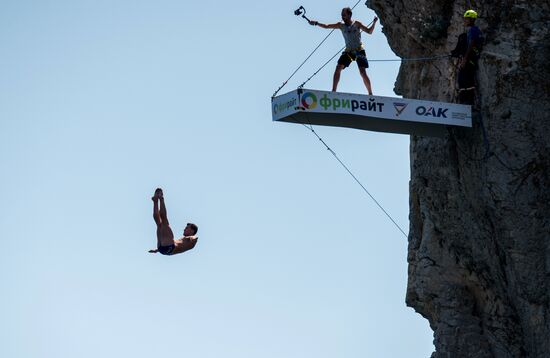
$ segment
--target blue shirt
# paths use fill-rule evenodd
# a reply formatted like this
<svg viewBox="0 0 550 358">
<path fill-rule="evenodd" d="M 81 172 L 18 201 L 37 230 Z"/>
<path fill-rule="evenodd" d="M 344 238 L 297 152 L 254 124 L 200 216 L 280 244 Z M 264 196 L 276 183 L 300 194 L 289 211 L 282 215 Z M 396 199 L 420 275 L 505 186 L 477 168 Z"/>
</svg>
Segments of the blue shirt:
<svg viewBox="0 0 550 358">
<path fill-rule="evenodd" d="M 483 40 L 483 36 L 481 30 L 476 26 L 471 26 L 467 28 L 467 47 L 469 47 L 472 42 L 475 42 L 473 49 L 472 57 L 475 59 L 479 58 L 479 54 Z"/>
<path fill-rule="evenodd" d="M 472 41 L 475 41 L 478 46 L 481 44 L 482 38 L 482 34 L 480 29 L 476 26 L 469 26 L 467 30 L 467 39 L 468 47 Z"/>
</svg>

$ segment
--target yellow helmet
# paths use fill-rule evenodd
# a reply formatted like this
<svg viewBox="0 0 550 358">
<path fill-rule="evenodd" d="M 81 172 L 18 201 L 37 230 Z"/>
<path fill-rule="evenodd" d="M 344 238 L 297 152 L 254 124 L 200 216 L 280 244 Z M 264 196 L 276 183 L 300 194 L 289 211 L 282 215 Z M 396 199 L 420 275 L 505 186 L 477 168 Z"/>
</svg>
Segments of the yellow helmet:
<svg viewBox="0 0 550 358">
<path fill-rule="evenodd" d="M 464 17 L 467 18 L 469 18 L 476 19 L 478 15 L 476 14 L 478 13 L 473 10 L 468 10 L 464 13 Z"/>
</svg>

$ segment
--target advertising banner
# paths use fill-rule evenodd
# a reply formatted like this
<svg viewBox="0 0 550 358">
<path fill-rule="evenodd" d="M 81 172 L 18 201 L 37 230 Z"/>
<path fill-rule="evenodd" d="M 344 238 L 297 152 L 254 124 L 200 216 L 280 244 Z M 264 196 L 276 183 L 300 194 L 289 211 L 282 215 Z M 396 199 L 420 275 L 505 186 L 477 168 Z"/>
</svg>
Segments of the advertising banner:
<svg viewBox="0 0 550 358">
<path fill-rule="evenodd" d="M 410 122 L 471 127 L 471 107 L 467 105 L 439 102 L 408 99 L 323 91 L 306 89 L 302 89 L 287 93 L 273 99 L 272 104 L 273 121 L 284 120 L 285 117 L 292 116 L 300 112 L 308 112 L 313 119 L 315 114 L 321 114 L 325 117 L 331 114 L 339 118 L 345 118 L 349 116 L 357 121 L 373 119 L 380 120 L 388 120 L 390 127 L 398 127 L 400 122 Z M 410 123 L 406 125 L 410 128 Z"/>
</svg>

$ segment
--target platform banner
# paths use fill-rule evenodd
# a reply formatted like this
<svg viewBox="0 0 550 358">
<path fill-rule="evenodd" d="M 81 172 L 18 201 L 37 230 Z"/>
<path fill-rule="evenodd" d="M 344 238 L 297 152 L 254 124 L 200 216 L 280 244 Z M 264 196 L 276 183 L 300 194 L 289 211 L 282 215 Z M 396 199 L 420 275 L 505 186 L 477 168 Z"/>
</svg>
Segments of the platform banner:
<svg viewBox="0 0 550 358">
<path fill-rule="evenodd" d="M 360 116 L 395 120 L 471 127 L 471 107 L 467 105 L 440 102 L 365 95 L 304 89 L 294 91 L 275 98 L 273 102 L 273 120 L 277 120 L 300 111 L 315 113 L 324 113 L 347 114 Z"/>
</svg>

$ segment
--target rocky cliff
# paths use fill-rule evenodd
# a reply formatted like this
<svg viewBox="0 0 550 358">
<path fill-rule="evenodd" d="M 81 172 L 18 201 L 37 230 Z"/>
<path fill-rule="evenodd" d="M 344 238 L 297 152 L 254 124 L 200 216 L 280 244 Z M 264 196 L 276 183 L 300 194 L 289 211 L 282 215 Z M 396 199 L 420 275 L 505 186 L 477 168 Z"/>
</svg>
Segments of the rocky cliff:
<svg viewBox="0 0 550 358">
<path fill-rule="evenodd" d="M 479 12 L 477 23 L 486 37 L 478 72 L 479 92 L 473 115 L 474 129 L 450 129 L 444 139 L 411 137 L 410 226 L 408 260 L 410 266 L 406 303 L 428 319 L 433 330 L 436 350 L 431 357 L 550 357 L 550 33 L 550 3 L 546 0 L 495 1 L 372 0 L 367 3 L 378 14 L 391 47 L 402 59 L 447 55 L 455 46 L 458 35 L 464 31 L 462 15 L 469 7 Z M 430 61 L 403 61 L 395 87 L 396 92 L 408 98 L 456 101 L 456 64 L 450 58 Z"/>
</svg>

